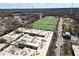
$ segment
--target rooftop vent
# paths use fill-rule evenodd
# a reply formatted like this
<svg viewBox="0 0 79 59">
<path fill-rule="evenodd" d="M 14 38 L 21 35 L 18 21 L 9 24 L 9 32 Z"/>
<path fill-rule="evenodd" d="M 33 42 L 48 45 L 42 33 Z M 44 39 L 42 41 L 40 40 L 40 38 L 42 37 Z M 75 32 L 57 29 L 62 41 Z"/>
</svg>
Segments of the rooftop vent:
<svg viewBox="0 0 79 59">
<path fill-rule="evenodd" d="M 27 45 L 20 43 L 19 43 L 17 47 L 21 49 L 22 49 Z"/>
<path fill-rule="evenodd" d="M 36 50 L 38 49 L 38 46 L 34 44 L 30 44 L 18 43 L 17 47 L 21 49 L 23 49 L 25 47 Z"/>
<path fill-rule="evenodd" d="M 31 36 L 35 36 L 44 37 L 44 35 L 42 35 L 31 33 L 27 33 Z"/>
<path fill-rule="evenodd" d="M 5 43 L 7 40 L 3 38 L 0 38 L 0 43 Z"/>
</svg>

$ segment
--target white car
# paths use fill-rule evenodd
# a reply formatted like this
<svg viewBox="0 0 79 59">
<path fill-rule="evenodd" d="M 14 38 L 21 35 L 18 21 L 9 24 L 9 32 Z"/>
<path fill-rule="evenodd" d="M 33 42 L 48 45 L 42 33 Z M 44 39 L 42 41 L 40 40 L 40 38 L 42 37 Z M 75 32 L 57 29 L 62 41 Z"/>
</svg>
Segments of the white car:
<svg viewBox="0 0 79 59">
<path fill-rule="evenodd" d="M 62 34 L 63 38 L 70 39 L 71 39 L 71 37 L 70 32 L 62 32 Z"/>
</svg>

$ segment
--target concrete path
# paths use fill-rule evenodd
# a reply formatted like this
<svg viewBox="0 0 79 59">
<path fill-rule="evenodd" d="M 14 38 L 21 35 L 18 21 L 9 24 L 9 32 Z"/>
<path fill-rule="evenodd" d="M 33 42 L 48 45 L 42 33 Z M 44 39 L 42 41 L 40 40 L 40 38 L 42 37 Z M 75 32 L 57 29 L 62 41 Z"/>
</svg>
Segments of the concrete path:
<svg viewBox="0 0 79 59">
<path fill-rule="evenodd" d="M 62 41 L 64 41 L 62 37 L 62 30 L 63 18 L 60 18 L 59 24 L 58 27 L 58 36 L 59 36 L 56 43 L 57 44 L 57 48 L 55 50 L 56 56 L 60 56 L 60 51 L 61 53 L 60 49 L 61 51 L 61 46 L 64 42 Z"/>
</svg>

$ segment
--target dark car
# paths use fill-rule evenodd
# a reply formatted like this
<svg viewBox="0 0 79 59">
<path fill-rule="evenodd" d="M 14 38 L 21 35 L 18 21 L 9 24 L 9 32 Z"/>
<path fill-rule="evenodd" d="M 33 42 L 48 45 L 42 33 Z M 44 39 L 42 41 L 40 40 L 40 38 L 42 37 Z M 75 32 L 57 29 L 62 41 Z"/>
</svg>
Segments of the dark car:
<svg viewBox="0 0 79 59">
<path fill-rule="evenodd" d="M 71 35 L 76 36 L 77 36 L 77 33 L 73 32 L 70 32 Z"/>
</svg>

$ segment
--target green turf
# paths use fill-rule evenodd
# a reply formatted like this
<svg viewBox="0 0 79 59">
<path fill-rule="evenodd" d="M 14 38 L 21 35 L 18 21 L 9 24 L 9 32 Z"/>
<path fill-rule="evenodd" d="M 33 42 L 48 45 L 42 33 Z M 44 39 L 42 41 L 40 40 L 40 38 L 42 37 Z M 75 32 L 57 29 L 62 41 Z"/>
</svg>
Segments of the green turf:
<svg viewBox="0 0 79 59">
<path fill-rule="evenodd" d="M 57 22 L 55 21 L 57 20 L 53 17 L 50 18 L 46 17 L 41 19 L 40 19 L 32 24 L 32 27 L 36 29 L 41 29 L 48 30 L 55 31 Z"/>
</svg>

